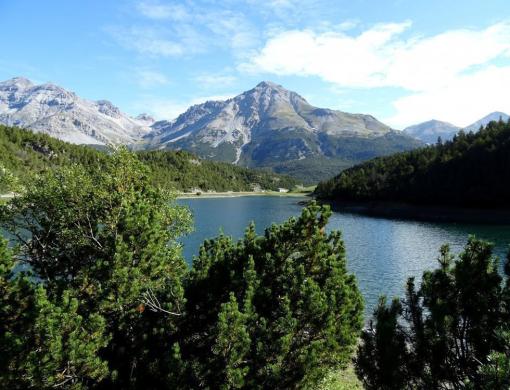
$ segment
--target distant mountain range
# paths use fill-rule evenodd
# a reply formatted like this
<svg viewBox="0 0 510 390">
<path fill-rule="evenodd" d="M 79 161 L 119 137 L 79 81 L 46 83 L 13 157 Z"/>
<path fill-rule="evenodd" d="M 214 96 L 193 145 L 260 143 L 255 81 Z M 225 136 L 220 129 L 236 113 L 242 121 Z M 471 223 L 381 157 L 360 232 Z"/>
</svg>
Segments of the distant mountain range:
<svg viewBox="0 0 510 390">
<path fill-rule="evenodd" d="M 123 113 L 115 106 L 106 100 L 94 101 L 87 100 L 54 84 L 35 85 L 25 78 L 19 77 L 0 83 L 0 123 L 31 129 L 36 132 L 43 132 L 60 139 L 77 144 L 125 144 L 137 149 L 182 149 L 191 151 L 204 158 L 229 162 L 242 166 L 268 168 L 276 172 L 290 174 L 307 182 L 316 182 L 360 161 L 422 146 L 420 142 L 401 132 L 392 129 L 372 116 L 314 107 L 298 94 L 271 82 L 262 82 L 254 88 L 226 101 L 210 101 L 191 107 L 176 119 L 155 122 L 149 115 L 142 114 L 134 118 Z"/>
<path fill-rule="evenodd" d="M 0 83 L 0 123 L 31 129 L 76 144 L 114 145 L 125 144 L 138 150 L 167 149 L 190 151 L 203 158 L 228 162 L 247 167 L 267 168 L 279 173 L 286 173 L 309 183 L 325 179 L 354 164 L 376 157 L 413 149 L 436 141 L 438 136 L 449 140 L 460 128 L 441 121 L 431 121 L 399 131 L 391 128 L 370 115 L 356 114 L 312 106 L 300 95 L 272 82 L 262 82 L 252 89 L 226 101 L 209 101 L 191 107 L 176 119 L 156 121 L 146 113 L 132 118 L 106 100 L 93 101 L 84 99 L 54 84 L 36 85 L 24 78 L 18 77 Z M 502 113 L 494 113 L 472 125 L 477 129 L 492 119 L 501 117 L 506 120 L 508 116 Z"/>
<path fill-rule="evenodd" d="M 479 221 L 495 223 L 508 223 L 510 216 L 510 183 L 509 179 L 510 168 L 510 122 L 492 121 L 482 129 L 471 134 L 464 132 L 451 142 L 376 159 L 363 163 L 344 171 L 332 178 L 318 184 L 315 193 L 320 198 L 335 200 L 335 205 L 346 210 L 384 216 L 442 221 Z M 471 213 L 460 211 L 459 207 L 473 208 L 477 210 Z M 489 210 L 500 208 L 496 213 Z M 427 205 L 432 207 L 415 207 Z"/>
<path fill-rule="evenodd" d="M 408 127 L 403 130 L 407 134 L 419 140 L 429 144 L 437 142 L 439 136 L 444 141 L 451 140 L 455 134 L 457 134 L 461 129 L 467 132 L 477 132 L 482 126 L 486 126 L 489 122 L 501 119 L 507 122 L 510 116 L 502 112 L 493 112 L 470 125 L 464 128 L 459 127 L 447 122 L 432 120 Z"/>
<path fill-rule="evenodd" d="M 370 115 L 352 114 L 334 110 L 314 107 L 298 94 L 271 82 L 261 82 L 254 88 L 226 101 L 211 101 L 193 106 L 173 121 L 156 122 L 153 126 L 154 131 L 144 136 L 145 148 L 164 148 L 189 150 L 205 158 L 227 161 L 249 167 L 266 167 L 280 173 L 287 173 L 306 181 L 312 181 L 331 176 L 346 167 L 370 158 L 419 147 L 421 143 L 398 131 L 393 130 Z"/>
<path fill-rule="evenodd" d="M 18 77 L 0 83 L 0 123 L 7 125 L 28 128 L 36 132 L 43 132 L 65 141 L 77 144 L 129 144 L 137 141 L 152 130 L 150 126 L 154 122 L 149 116 L 141 116 L 136 119 L 124 114 L 115 106 L 107 100 L 93 101 L 83 99 L 73 93 L 53 84 L 36 85 L 24 78 Z"/>
</svg>

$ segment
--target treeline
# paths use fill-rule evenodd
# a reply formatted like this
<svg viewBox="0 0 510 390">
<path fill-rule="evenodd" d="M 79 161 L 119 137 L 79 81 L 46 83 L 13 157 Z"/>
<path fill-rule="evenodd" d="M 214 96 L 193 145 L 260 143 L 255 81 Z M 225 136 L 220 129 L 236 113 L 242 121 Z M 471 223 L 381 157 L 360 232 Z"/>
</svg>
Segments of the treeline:
<svg viewBox="0 0 510 390">
<path fill-rule="evenodd" d="M 180 191 L 188 191 L 196 189 L 218 191 L 250 191 L 257 187 L 268 190 L 276 190 L 280 187 L 291 189 L 298 184 L 297 180 L 288 177 L 261 170 L 252 170 L 225 163 L 202 160 L 187 152 L 159 151 L 138 153 L 139 158 L 151 168 L 150 178 L 153 184 L 169 189 Z M 93 171 L 101 168 L 109 157 L 109 151 L 81 145 L 74 145 L 58 140 L 47 135 L 17 128 L 0 125 L 0 166 L 7 169 L 24 184 L 30 184 L 34 174 L 39 174 L 45 171 L 74 164 L 82 165 L 88 170 Z M 5 191 L 4 187 L 0 191 Z"/>
<path fill-rule="evenodd" d="M 391 201 L 421 204 L 450 205 L 485 208 L 510 206 L 510 124 L 500 121 L 490 123 L 476 133 L 460 131 L 452 140 L 444 143 L 440 141 L 435 145 L 386 157 L 377 158 L 344 171 L 335 177 L 318 185 L 315 192 L 318 197 L 343 201 Z"/>
<path fill-rule="evenodd" d="M 227 163 L 200 159 L 189 152 L 183 151 L 151 151 L 137 153 L 141 161 L 150 167 L 152 180 L 155 185 L 166 187 L 172 187 L 184 190 L 196 189 L 222 191 L 252 191 L 255 187 L 268 190 L 277 190 L 281 188 L 293 189 L 299 182 L 288 176 L 278 175 L 267 170 L 249 169 Z"/>
</svg>

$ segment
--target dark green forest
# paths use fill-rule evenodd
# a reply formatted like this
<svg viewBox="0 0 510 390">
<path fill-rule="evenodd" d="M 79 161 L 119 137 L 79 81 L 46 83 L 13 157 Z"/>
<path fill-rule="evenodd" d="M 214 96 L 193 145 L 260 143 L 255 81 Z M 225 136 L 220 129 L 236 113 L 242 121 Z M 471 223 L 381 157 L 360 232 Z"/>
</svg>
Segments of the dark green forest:
<svg viewBox="0 0 510 390">
<path fill-rule="evenodd" d="M 187 152 L 181 151 L 155 151 L 137 153 L 138 157 L 152 170 L 150 175 L 152 183 L 167 189 L 181 191 L 189 191 L 193 189 L 220 191 L 252 191 L 255 185 L 267 190 L 275 190 L 281 187 L 292 189 L 298 182 L 294 179 L 267 171 L 247 169 L 226 163 L 203 160 Z M 69 144 L 43 134 L 17 128 L 0 125 L 0 165 L 18 178 L 21 184 L 29 184 L 34 174 L 39 174 L 47 170 L 74 164 L 79 164 L 92 171 L 100 169 L 109 157 L 109 152 L 104 148 L 100 150 L 86 146 Z"/>
<path fill-rule="evenodd" d="M 510 124 L 501 121 L 490 123 L 476 133 L 460 131 L 451 141 L 445 142 L 438 140 L 437 144 L 419 149 L 374 159 L 344 171 L 332 179 L 320 183 L 316 189 L 316 195 L 320 198 L 342 201 L 387 201 L 419 204 L 448 205 L 483 208 L 510 206 Z"/>
</svg>

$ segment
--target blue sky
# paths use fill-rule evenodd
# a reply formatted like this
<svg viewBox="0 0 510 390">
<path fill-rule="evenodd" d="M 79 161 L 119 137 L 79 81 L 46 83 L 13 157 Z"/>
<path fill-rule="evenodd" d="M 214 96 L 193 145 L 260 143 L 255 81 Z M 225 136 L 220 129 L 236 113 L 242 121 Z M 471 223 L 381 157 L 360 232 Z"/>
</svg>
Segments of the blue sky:
<svg viewBox="0 0 510 390">
<path fill-rule="evenodd" d="M 315 105 L 353 112 L 368 113 L 397 128 L 434 118 L 465 126 L 493 110 L 510 112 L 510 5 L 508 0 L 475 1 L 365 0 L 334 1 L 326 0 L 234 0 L 172 1 L 160 0 L 78 1 L 0 0 L 0 80 L 22 75 L 38 83 L 53 82 L 89 99 L 108 99 L 130 115 L 147 112 L 159 118 L 172 118 L 193 104 L 209 99 L 230 97 L 251 88 L 262 80 L 271 80 L 299 93 Z"/>
</svg>

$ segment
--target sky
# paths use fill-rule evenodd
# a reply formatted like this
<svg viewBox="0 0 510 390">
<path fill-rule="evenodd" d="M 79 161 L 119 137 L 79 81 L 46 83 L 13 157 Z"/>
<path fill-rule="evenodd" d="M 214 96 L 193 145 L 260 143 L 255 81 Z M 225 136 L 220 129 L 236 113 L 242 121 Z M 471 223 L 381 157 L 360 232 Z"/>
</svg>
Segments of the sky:
<svg viewBox="0 0 510 390">
<path fill-rule="evenodd" d="M 492 111 L 510 112 L 510 0 L 220 0 L 115 0 L 70 1 L 66 0 L 0 0 L 0 81 L 21 75 L 37 83 L 52 82 L 91 100 L 107 99 L 129 114 L 149 113 L 157 119 L 172 119 L 192 105 L 209 100 L 225 99 L 250 89 L 263 80 L 273 81 L 300 94 L 315 106 L 371 115 L 397 129 L 432 119 L 444 120 L 460 126 L 466 126 Z"/>
</svg>

